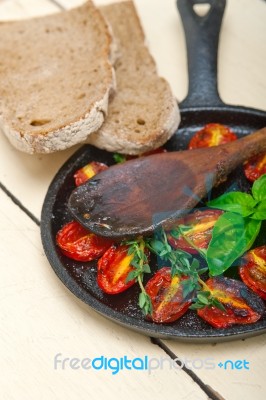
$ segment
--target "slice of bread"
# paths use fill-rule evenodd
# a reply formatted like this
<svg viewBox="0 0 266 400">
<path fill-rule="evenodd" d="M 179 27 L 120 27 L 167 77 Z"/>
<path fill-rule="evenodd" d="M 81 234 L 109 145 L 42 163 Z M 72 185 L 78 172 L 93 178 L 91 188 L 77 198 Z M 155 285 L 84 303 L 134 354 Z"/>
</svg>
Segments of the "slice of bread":
<svg viewBox="0 0 266 400">
<path fill-rule="evenodd" d="M 110 60 L 111 44 L 112 40 L 108 26 L 102 15 L 90 0 L 81 6 L 71 10 L 52 15 L 26 20 L 0 23 L 0 126 L 13 145 L 20 150 L 30 153 L 46 153 L 62 150 L 85 140 L 91 132 L 97 131 L 102 124 L 107 113 L 109 97 L 115 85 L 114 73 Z"/>
<path fill-rule="evenodd" d="M 112 28 L 114 36 L 120 48 L 120 57 L 114 66 L 116 74 L 117 86 L 117 93 L 109 105 L 108 117 L 98 132 L 89 135 L 88 142 L 98 147 L 111 151 L 135 155 L 154 149 L 165 143 L 176 130 L 181 120 L 177 103 L 166 80 L 158 76 L 155 63 L 144 43 L 145 39 L 136 10 L 132 1 L 126 1 L 101 7 L 100 10 Z"/>
</svg>

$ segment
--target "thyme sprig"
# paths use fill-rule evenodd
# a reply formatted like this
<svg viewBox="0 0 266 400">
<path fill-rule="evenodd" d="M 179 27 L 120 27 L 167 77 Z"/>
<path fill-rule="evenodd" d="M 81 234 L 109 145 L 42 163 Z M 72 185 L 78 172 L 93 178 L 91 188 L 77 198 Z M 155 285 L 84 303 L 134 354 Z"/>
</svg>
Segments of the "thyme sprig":
<svg viewBox="0 0 266 400">
<path fill-rule="evenodd" d="M 150 297 L 147 293 L 144 287 L 143 283 L 144 273 L 151 273 L 148 257 L 144 250 L 146 245 L 144 239 L 141 237 L 135 240 L 129 241 L 124 242 L 124 244 L 129 246 L 128 255 L 134 255 L 133 260 L 132 258 L 131 264 L 135 269 L 129 273 L 127 277 L 127 282 L 134 279 L 138 282 L 141 291 L 140 291 L 138 303 L 139 306 L 145 315 L 152 313 L 152 305 Z"/>
<path fill-rule="evenodd" d="M 148 241 L 148 248 L 152 251 L 165 262 L 169 262 L 171 267 L 171 275 L 185 276 L 189 279 L 182 280 L 181 283 L 183 287 L 183 297 L 191 296 L 193 293 L 193 304 L 189 307 L 194 310 L 208 306 L 214 306 L 224 311 L 226 310 L 222 304 L 211 292 L 211 291 L 205 282 L 199 276 L 208 271 L 208 267 L 200 267 L 199 261 L 190 254 L 180 249 L 173 249 L 168 242 L 166 231 L 162 230 L 157 234 L 156 238 L 153 238 Z M 183 233 L 180 229 L 179 235 Z M 182 236 L 187 239 L 185 235 Z"/>
<path fill-rule="evenodd" d="M 144 275 L 151 273 L 148 257 L 145 251 L 145 247 L 155 254 L 162 262 L 170 264 L 172 278 L 176 275 L 180 276 L 185 276 L 188 278 L 181 281 L 183 288 L 183 298 L 192 297 L 193 304 L 189 308 L 196 310 L 207 306 L 211 307 L 213 306 L 225 311 L 223 304 L 213 295 L 210 289 L 200 276 L 204 273 L 208 271 L 208 267 L 201 267 L 199 261 L 190 254 L 180 249 L 173 249 L 168 242 L 167 235 L 162 228 L 154 237 L 145 239 L 142 237 L 122 243 L 128 246 L 128 255 L 134 255 L 131 264 L 135 269 L 127 275 L 127 281 L 135 279 L 140 288 L 138 304 L 144 315 L 152 314 L 152 304 L 150 296 L 147 293 L 143 283 Z M 182 235 L 182 230 L 179 231 Z M 186 239 L 185 235 L 182 236 Z"/>
<path fill-rule="evenodd" d="M 189 308 L 193 310 L 197 310 L 206 307 L 204 306 L 212 307 L 212 306 L 217 308 L 223 311 L 227 311 L 226 310 L 222 303 L 208 290 L 202 290 L 198 292 L 196 296 L 193 300 L 193 303 Z"/>
<path fill-rule="evenodd" d="M 160 230 L 157 234 L 156 238 L 151 239 L 149 242 L 149 246 L 150 250 L 154 252 L 162 261 L 170 263 L 171 269 L 171 273 L 172 277 L 176 275 L 181 276 L 188 276 L 189 278 L 182 281 L 183 289 L 183 294 L 184 298 L 194 291 L 199 288 L 198 279 L 201 274 L 207 271 L 207 268 L 200 268 L 200 264 L 198 260 L 192 257 L 191 254 L 179 249 L 173 249 L 168 242 L 167 235 L 164 230 Z"/>
</svg>

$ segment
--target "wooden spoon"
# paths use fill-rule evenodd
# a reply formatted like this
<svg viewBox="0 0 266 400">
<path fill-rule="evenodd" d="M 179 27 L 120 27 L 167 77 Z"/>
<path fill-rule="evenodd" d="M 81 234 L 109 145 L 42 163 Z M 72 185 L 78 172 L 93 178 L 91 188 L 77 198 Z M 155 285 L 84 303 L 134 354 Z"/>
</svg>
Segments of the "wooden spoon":
<svg viewBox="0 0 266 400">
<path fill-rule="evenodd" d="M 68 205 L 75 218 L 86 228 L 99 235 L 116 239 L 128 238 L 138 235 L 146 235 L 152 233 L 157 227 L 162 226 L 166 229 L 174 225 L 176 220 L 183 214 L 192 209 L 207 193 L 211 188 L 226 180 L 228 174 L 247 159 L 266 150 L 266 127 L 241 139 L 215 147 L 157 154 L 146 157 L 142 157 L 120 164 L 111 167 L 77 188 L 71 194 Z"/>
</svg>

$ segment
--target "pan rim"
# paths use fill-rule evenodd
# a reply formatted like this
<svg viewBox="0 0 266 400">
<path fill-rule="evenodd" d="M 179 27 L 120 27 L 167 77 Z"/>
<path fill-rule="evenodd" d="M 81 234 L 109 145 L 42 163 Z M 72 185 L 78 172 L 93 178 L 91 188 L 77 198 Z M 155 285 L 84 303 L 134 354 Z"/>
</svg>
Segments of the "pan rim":
<svg viewBox="0 0 266 400">
<path fill-rule="evenodd" d="M 103 316 L 125 327 L 145 335 L 163 339 L 173 339 L 193 343 L 207 343 L 237 340 L 261 334 L 266 332 L 266 320 L 262 321 L 261 326 L 254 328 L 254 324 L 237 326 L 241 331 L 241 333 L 237 332 L 234 326 L 225 330 L 219 329 L 220 330 L 210 331 L 208 335 L 205 333 L 201 334 L 196 331 L 191 333 L 179 331 L 175 326 L 163 324 L 159 325 L 151 322 L 135 318 L 129 315 L 122 314 L 103 303 L 79 285 L 71 275 L 62 266 L 57 254 L 55 242 L 52 233 L 52 219 L 53 211 L 56 201 L 59 188 L 73 169 L 73 168 L 79 161 L 88 148 L 94 148 L 89 145 L 84 145 L 73 154 L 61 167 L 53 179 L 49 187 L 43 204 L 41 216 L 41 237 L 44 250 L 47 258 L 52 268 L 57 276 L 68 290 L 84 303 Z M 203 109 L 207 111 L 207 107 Z"/>
</svg>

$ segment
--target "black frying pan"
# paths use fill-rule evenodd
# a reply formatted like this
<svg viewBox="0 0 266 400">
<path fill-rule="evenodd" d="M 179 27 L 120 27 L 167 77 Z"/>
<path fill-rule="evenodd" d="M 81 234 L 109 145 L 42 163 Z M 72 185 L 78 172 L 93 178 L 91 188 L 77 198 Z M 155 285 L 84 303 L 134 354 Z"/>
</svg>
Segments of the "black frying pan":
<svg viewBox="0 0 266 400">
<path fill-rule="evenodd" d="M 177 0 L 177 6 L 182 19 L 186 38 L 189 80 L 189 87 L 188 94 L 184 101 L 180 104 L 182 118 L 180 127 L 177 133 L 169 143 L 171 147 L 174 143 L 178 147 L 186 147 L 189 137 L 202 126 L 208 122 L 218 122 L 230 126 L 235 133 L 240 137 L 266 126 L 266 112 L 251 108 L 228 105 L 221 101 L 217 88 L 217 59 L 218 45 L 221 25 L 226 4 L 226 0 Z M 194 11 L 193 4 L 210 3 L 210 9 L 207 15 L 203 17 L 198 16 Z"/>
<path fill-rule="evenodd" d="M 64 256 L 57 247 L 55 243 L 55 236 L 58 230 L 72 218 L 67 207 L 68 198 L 74 187 L 73 173 L 90 161 L 99 161 L 110 165 L 114 163 L 112 154 L 88 145 L 78 150 L 63 166 L 57 174 L 49 187 L 43 206 L 41 224 L 41 232 L 44 249 L 48 259 L 55 272 L 68 289 L 77 297 L 104 316 L 120 324 L 147 335 L 162 338 L 173 338 L 193 342 L 205 342 L 230 340 L 253 336 L 266 331 L 266 315 L 255 324 L 234 326 L 228 329 L 214 329 L 202 320 L 191 310 L 176 322 L 166 325 L 159 325 L 145 320 L 137 305 L 138 293 L 137 285 L 118 295 L 108 295 L 101 292 L 96 283 L 97 262 L 83 263 L 73 261 Z M 178 131 L 165 146 L 169 151 L 186 149 L 190 138 L 195 132 L 207 123 L 218 122 L 227 125 L 240 137 L 266 126 L 266 113 L 255 109 L 227 105 L 222 102 L 217 91 L 217 52 L 219 33 L 225 5 L 225 0 L 209 0 L 211 7 L 209 13 L 204 17 L 197 16 L 193 10 L 193 5 L 207 2 L 198 0 L 178 0 L 177 5 L 183 21 L 187 42 L 189 73 L 189 92 L 185 100 L 180 104 L 182 121 Z M 222 193 L 230 187 L 237 187 L 241 190 L 249 191 L 250 187 L 240 167 L 231 174 L 226 183 L 213 191 L 213 197 Z M 266 226 L 264 225 L 262 232 L 253 247 L 265 244 L 265 237 Z M 152 260 L 152 270 L 156 271 L 156 260 Z M 238 272 L 232 271 L 236 278 Z"/>
</svg>

